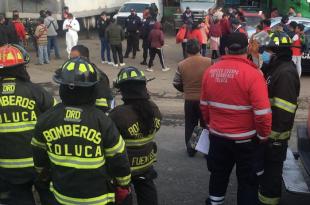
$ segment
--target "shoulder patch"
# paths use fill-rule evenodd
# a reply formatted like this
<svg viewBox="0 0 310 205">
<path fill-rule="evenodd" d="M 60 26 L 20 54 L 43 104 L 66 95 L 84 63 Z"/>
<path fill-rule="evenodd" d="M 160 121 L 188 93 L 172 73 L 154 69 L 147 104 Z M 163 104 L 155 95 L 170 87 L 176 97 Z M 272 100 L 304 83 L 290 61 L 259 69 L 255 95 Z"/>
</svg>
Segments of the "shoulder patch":
<svg viewBox="0 0 310 205">
<path fill-rule="evenodd" d="M 81 122 L 81 117 L 83 110 L 78 108 L 68 107 L 66 107 L 65 110 L 65 116 L 64 121 L 71 122 Z"/>
<path fill-rule="evenodd" d="M 2 86 L 2 94 L 13 94 L 15 93 L 16 83 L 12 82 L 8 83 L 3 83 Z"/>
</svg>

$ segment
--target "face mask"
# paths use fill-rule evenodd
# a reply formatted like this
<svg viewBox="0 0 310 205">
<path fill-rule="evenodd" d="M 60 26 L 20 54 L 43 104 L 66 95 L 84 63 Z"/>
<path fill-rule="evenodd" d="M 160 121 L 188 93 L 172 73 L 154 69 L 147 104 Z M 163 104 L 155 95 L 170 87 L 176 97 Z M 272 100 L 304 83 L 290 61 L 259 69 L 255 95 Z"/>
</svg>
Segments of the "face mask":
<svg viewBox="0 0 310 205">
<path fill-rule="evenodd" d="M 265 64 L 269 64 L 271 59 L 272 54 L 268 52 L 264 51 L 262 54 L 262 59 Z"/>
</svg>

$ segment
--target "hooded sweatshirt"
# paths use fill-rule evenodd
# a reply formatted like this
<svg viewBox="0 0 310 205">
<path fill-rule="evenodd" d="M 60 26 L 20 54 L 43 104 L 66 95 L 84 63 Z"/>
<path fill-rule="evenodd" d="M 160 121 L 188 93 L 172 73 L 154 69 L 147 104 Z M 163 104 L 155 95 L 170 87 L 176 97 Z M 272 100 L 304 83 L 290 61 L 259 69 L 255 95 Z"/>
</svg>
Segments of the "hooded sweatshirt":
<svg viewBox="0 0 310 205">
<path fill-rule="evenodd" d="M 44 23 L 47 27 L 48 28 L 47 35 L 48 36 L 57 36 L 57 31 L 59 28 L 57 21 L 54 17 L 50 16 L 49 16 L 45 18 Z"/>
<path fill-rule="evenodd" d="M 164 44 L 164 34 L 162 30 L 161 29 L 162 27 L 160 22 L 156 22 L 154 25 L 153 29 L 152 30 L 149 35 L 149 39 L 148 39 L 151 44 L 151 48 L 162 48 Z"/>
</svg>

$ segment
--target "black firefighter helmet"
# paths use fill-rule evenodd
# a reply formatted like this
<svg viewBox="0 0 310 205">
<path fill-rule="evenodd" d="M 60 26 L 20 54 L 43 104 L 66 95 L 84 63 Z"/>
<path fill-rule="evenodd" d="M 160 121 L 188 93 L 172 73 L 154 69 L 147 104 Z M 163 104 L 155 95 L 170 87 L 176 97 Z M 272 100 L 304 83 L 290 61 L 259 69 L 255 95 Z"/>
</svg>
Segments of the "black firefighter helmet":
<svg viewBox="0 0 310 205">
<path fill-rule="evenodd" d="M 75 87 L 91 87 L 98 83 L 98 75 L 94 64 L 92 64 L 84 58 L 80 57 L 70 59 L 65 62 L 59 70 L 57 70 L 53 78 L 55 82 L 59 84 L 64 85 Z"/>
</svg>

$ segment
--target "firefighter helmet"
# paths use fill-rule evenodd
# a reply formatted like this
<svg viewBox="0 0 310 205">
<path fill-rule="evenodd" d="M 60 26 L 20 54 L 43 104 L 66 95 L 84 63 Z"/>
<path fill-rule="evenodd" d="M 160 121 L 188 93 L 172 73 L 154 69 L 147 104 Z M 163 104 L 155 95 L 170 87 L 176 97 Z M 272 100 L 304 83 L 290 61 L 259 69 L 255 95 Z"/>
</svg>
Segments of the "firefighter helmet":
<svg viewBox="0 0 310 205">
<path fill-rule="evenodd" d="M 29 55 L 25 49 L 20 46 L 7 44 L 1 47 L 0 48 L 0 69 L 3 68 L 7 68 L 14 67 L 20 65 L 26 64 L 28 63 L 30 59 Z"/>
<path fill-rule="evenodd" d="M 119 87 L 119 85 L 123 84 L 123 83 L 131 81 L 142 82 L 146 83 L 146 78 L 144 72 L 137 69 L 138 68 L 132 67 L 127 67 L 122 69 L 121 69 L 118 75 L 116 83 L 116 87 Z"/>
<path fill-rule="evenodd" d="M 85 59 L 85 58 L 78 57 L 76 58 L 70 59 L 65 62 L 59 70 L 57 70 L 53 78 L 55 82 L 60 84 L 65 85 L 80 87 L 89 87 L 94 86 L 97 82 L 98 84 L 98 75 L 96 66 Z"/>
<path fill-rule="evenodd" d="M 25 50 L 26 49 L 21 46 L 17 44 L 13 44 L 11 45 L 17 48 L 22 52 L 25 63 L 28 64 L 29 63 L 31 58 L 30 57 L 29 53 Z"/>
<path fill-rule="evenodd" d="M 291 39 L 285 32 L 281 31 L 276 31 L 269 34 L 270 38 L 270 42 L 269 43 L 266 47 L 272 48 L 273 47 L 290 47 L 292 45 L 292 41 Z"/>
</svg>

